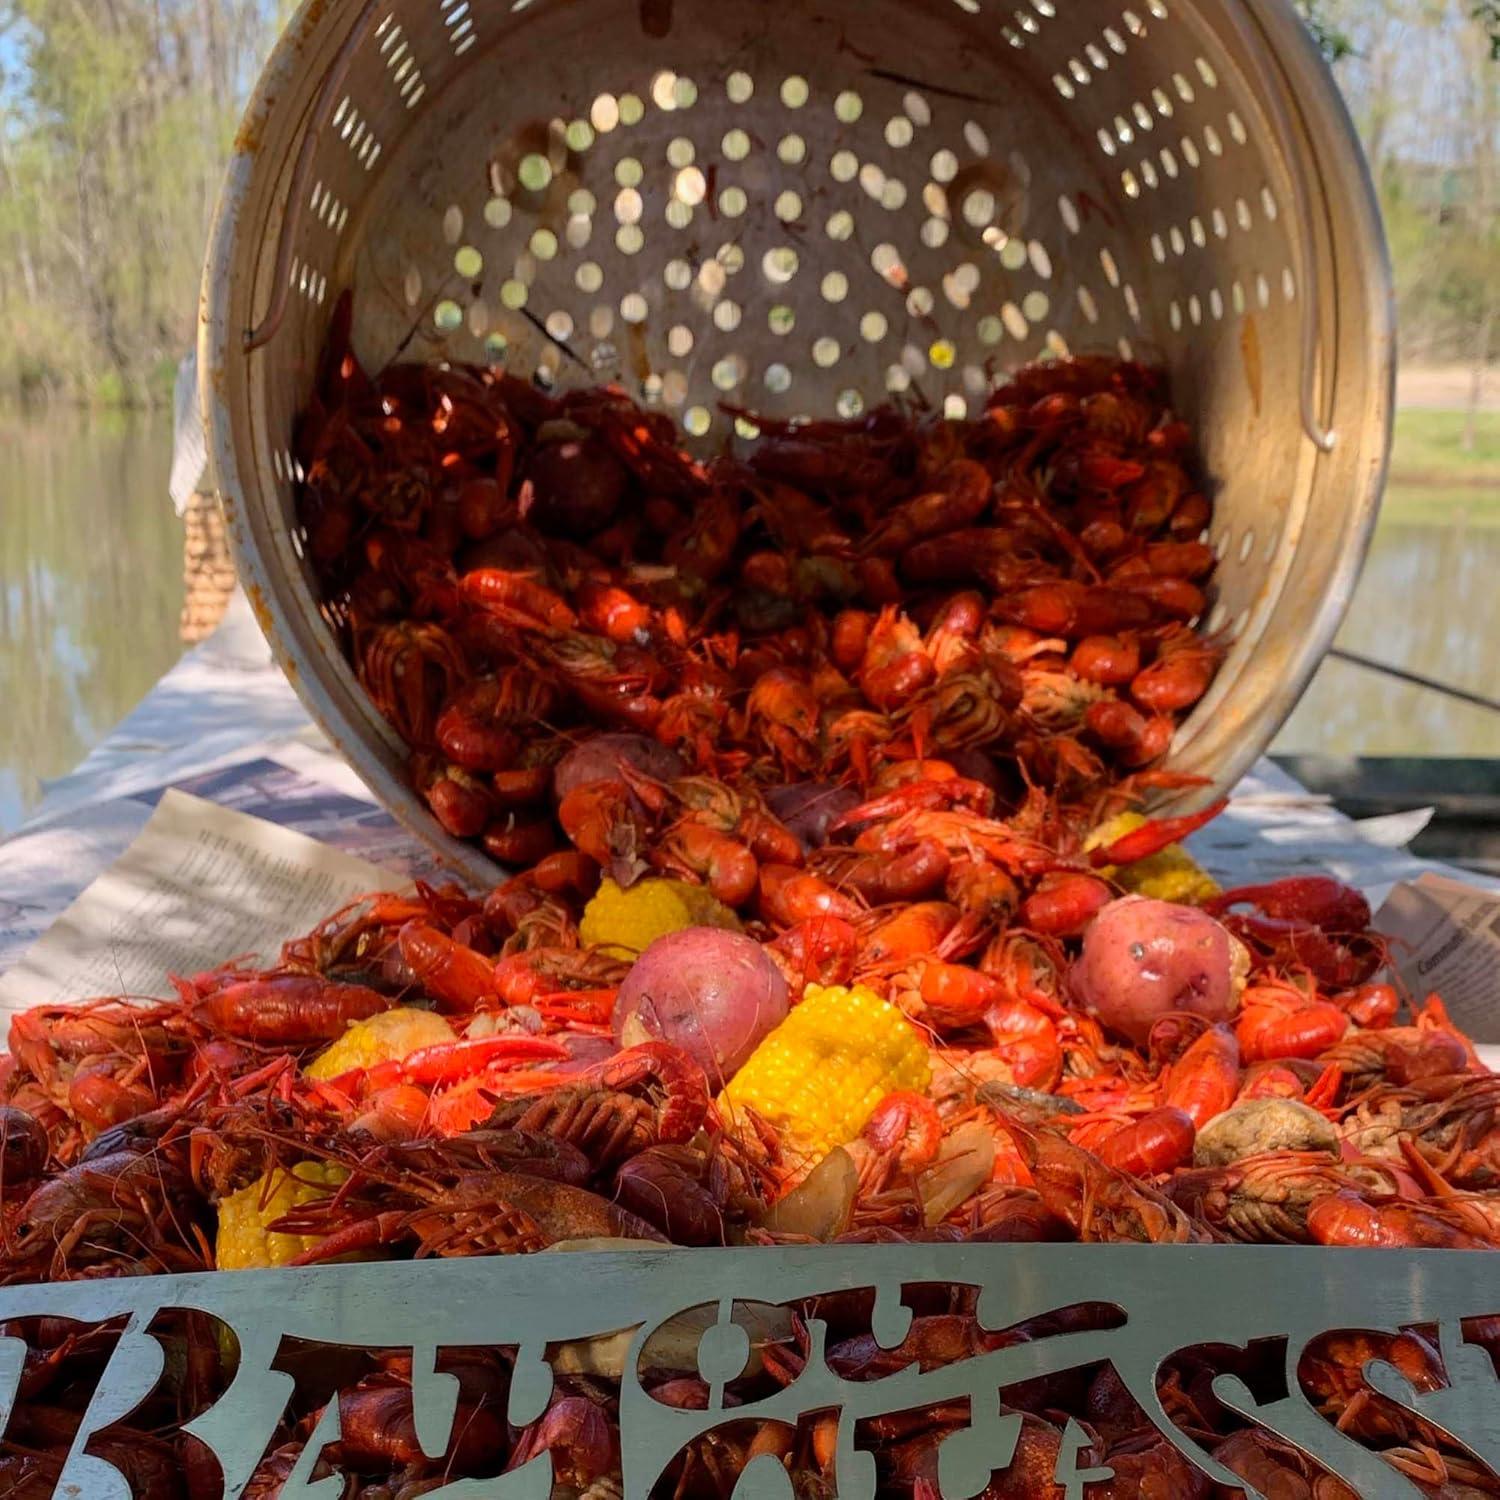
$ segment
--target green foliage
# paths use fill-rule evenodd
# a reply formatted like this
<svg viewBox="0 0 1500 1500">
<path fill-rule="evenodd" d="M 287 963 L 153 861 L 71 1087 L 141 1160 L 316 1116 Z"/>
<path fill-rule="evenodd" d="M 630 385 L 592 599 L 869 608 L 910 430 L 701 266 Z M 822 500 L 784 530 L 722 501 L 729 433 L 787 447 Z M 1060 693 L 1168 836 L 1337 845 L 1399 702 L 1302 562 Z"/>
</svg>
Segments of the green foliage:
<svg viewBox="0 0 1500 1500">
<path fill-rule="evenodd" d="M 1447 26 L 1437 34 L 1449 41 L 1440 106 L 1426 116 L 1427 132 L 1399 153 L 1391 149 L 1378 164 L 1381 199 L 1395 268 L 1404 352 L 1417 359 L 1461 360 L 1472 365 L 1492 359 L 1500 329 L 1500 116 L 1500 77 L 1490 56 L 1495 45 L 1493 35 L 1475 35 L 1468 0 L 1437 16 Z M 1479 17 L 1486 25 L 1500 24 L 1500 0 L 1493 0 L 1494 17 Z M 1392 104 L 1390 114 L 1400 115 L 1399 103 Z"/>
<path fill-rule="evenodd" d="M 160 399 L 159 368 L 181 358 L 193 335 L 202 248 L 225 157 L 244 94 L 272 38 L 273 0 L 0 0 L 0 31 L 19 66 L 0 85 L 0 394 L 63 394 L 92 402 L 131 403 Z"/>
<path fill-rule="evenodd" d="M 164 357 L 147 373 L 146 388 L 150 404 L 158 406 L 170 406 L 174 395 L 175 383 L 180 360 L 170 357 Z"/>
<path fill-rule="evenodd" d="M 1339 24 L 1328 17 L 1324 0 L 1298 0 L 1298 7 L 1305 23 L 1320 48 L 1330 63 L 1335 63 L 1354 53 L 1355 49 L 1353 41 L 1346 30 Z"/>
<path fill-rule="evenodd" d="M 116 408 L 130 404 L 134 394 L 126 384 L 125 379 L 118 371 L 110 369 L 102 372 L 96 377 L 88 394 L 92 403 L 103 407 Z"/>
<path fill-rule="evenodd" d="M 1444 219 L 1416 199 L 1399 173 L 1388 172 L 1382 186 L 1382 206 L 1395 277 L 1403 343 L 1412 357 L 1446 360 L 1472 357 L 1475 331 L 1500 293 L 1500 235 L 1491 215 L 1459 214 Z"/>
<path fill-rule="evenodd" d="M 1326 58 L 1333 64 L 1358 54 L 1359 49 L 1343 21 L 1332 13 L 1334 7 L 1333 0 L 1294 0 L 1304 21 Z M 1470 0 L 1469 16 L 1484 32 L 1492 59 L 1500 61 L 1500 0 Z M 1407 8 L 1415 11 L 1414 5 Z"/>
<path fill-rule="evenodd" d="M 1464 412 L 1411 409 L 1396 413 L 1394 463 L 1399 472 L 1414 476 L 1444 475 L 1456 483 L 1485 482 L 1487 499 L 1500 511 L 1500 412 L 1481 412 L 1475 423 L 1475 447 L 1467 452 L 1463 447 L 1465 416 Z"/>
<path fill-rule="evenodd" d="M 1500 0 L 1480 0 L 1473 8 L 1472 16 L 1484 29 L 1489 41 L 1491 60 L 1500 61 Z"/>
</svg>

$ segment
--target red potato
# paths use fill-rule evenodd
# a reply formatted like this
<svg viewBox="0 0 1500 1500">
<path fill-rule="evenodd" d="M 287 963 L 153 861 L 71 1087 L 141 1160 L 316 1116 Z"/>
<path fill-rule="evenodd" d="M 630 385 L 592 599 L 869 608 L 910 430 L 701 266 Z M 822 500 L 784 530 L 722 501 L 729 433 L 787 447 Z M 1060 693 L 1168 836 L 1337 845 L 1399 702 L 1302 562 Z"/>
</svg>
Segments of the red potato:
<svg viewBox="0 0 1500 1500">
<path fill-rule="evenodd" d="M 454 565 L 460 576 L 484 568 L 497 568 L 520 572 L 531 572 L 542 578 L 546 571 L 549 561 L 545 546 L 534 532 L 522 527 L 513 527 L 467 544 L 459 553 Z"/>
<path fill-rule="evenodd" d="M 1103 908 L 1085 932 L 1082 953 L 1069 972 L 1069 987 L 1075 1000 L 1094 1012 L 1106 1026 L 1144 1047 L 1153 1022 L 1165 1014 L 1183 1010 L 1216 1022 L 1231 1016 L 1243 985 L 1246 963 L 1244 950 L 1221 924 L 1199 909 L 1130 895 Z"/>
<path fill-rule="evenodd" d="M 526 473 L 534 494 L 530 518 L 541 530 L 563 537 L 586 537 L 602 529 L 614 519 L 629 482 L 629 472 L 607 447 L 595 439 L 570 439 L 541 445 L 532 456 Z"/>
<path fill-rule="evenodd" d="M 854 788 L 826 782 L 790 783 L 767 791 L 766 801 L 771 811 L 808 851 L 821 847 L 827 842 L 830 827 L 837 819 L 860 804 L 861 796 Z"/>
<path fill-rule="evenodd" d="M 568 1052 L 568 1058 L 549 1066 L 548 1071 L 563 1074 L 580 1073 L 605 1061 L 616 1055 L 616 1046 L 607 1038 L 586 1034 L 562 1032 L 557 1034 L 555 1038 Z"/>
<path fill-rule="evenodd" d="M 714 928 L 692 927 L 660 937 L 643 952 L 620 987 L 612 1016 L 614 1036 L 622 1048 L 663 1039 L 685 1051 L 706 1070 L 712 1087 L 721 1088 L 745 1062 L 762 1039 L 788 1015 L 788 984 L 759 943 L 744 935 Z"/>
<path fill-rule="evenodd" d="M 960 776 L 977 782 L 989 788 L 1000 802 L 1013 795 L 1015 790 L 992 757 L 984 751 L 973 748 L 961 748 L 945 752 L 945 759 Z"/>
<path fill-rule="evenodd" d="M 686 766 L 675 752 L 644 735 L 620 732 L 599 734 L 580 743 L 559 762 L 554 772 L 553 783 L 554 797 L 559 804 L 572 790 L 593 782 L 620 779 L 619 767 L 622 760 L 645 775 L 661 781 L 669 781 L 685 775 Z"/>
</svg>

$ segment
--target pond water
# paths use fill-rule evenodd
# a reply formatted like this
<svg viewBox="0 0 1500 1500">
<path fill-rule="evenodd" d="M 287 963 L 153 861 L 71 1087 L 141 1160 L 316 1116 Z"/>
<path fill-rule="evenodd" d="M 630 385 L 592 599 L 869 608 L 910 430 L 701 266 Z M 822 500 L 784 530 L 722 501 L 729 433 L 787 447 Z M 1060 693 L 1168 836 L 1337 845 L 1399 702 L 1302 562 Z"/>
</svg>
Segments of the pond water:
<svg viewBox="0 0 1500 1500">
<path fill-rule="evenodd" d="M 172 433 L 164 418 L 83 417 L 69 411 L 0 417 L 0 834 L 15 828 L 39 798 L 44 780 L 67 772 L 121 719 L 179 655 L 178 615 L 182 600 L 182 532 L 165 495 Z M 1340 640 L 1346 648 L 1479 691 L 1500 691 L 1495 655 L 1500 633 L 1500 504 L 1476 489 L 1466 495 L 1395 494 Z M 1500 717 L 1341 663 L 1328 662 L 1284 731 L 1277 749 L 1371 754 L 1500 755 Z M 1424 505 L 1441 519 L 1421 521 Z"/>
<path fill-rule="evenodd" d="M 167 496 L 172 427 L 166 419 L 81 416 L 68 410 L 20 417 L 0 415 L 0 692 L 0 832 L 12 830 L 41 795 L 43 779 L 66 773 L 124 716 L 180 654 L 178 630 L 182 594 L 183 534 Z"/>
<path fill-rule="evenodd" d="M 1494 698 L 1500 696 L 1500 500 L 1478 488 L 1455 495 L 1392 489 L 1352 605 L 1337 639 L 1343 649 Z M 1278 738 L 1275 750 L 1346 755 L 1500 756 L 1500 715 L 1336 659 L 1327 659 Z M 1425 502 L 1443 516 L 1436 524 L 1410 519 Z"/>
</svg>

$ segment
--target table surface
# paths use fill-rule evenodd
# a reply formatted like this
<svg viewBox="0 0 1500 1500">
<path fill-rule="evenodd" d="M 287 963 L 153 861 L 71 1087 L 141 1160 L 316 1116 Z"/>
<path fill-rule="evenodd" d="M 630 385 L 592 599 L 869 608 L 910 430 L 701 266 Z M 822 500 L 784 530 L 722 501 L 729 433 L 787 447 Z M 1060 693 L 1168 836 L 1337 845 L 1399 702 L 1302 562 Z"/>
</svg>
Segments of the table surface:
<svg viewBox="0 0 1500 1500">
<path fill-rule="evenodd" d="M 242 595 L 237 592 L 220 630 L 181 660 L 123 722 L 73 772 L 48 784 L 41 804 L 26 825 L 0 846 L 0 973 L 7 967 L 133 839 L 144 825 L 162 788 L 209 778 L 200 795 L 233 803 L 239 778 L 254 775 L 268 747 L 304 752 L 322 782 L 347 798 L 353 812 L 368 817 L 370 796 L 332 752 L 276 666 Z M 1235 790 L 1228 811 L 1188 843 L 1196 858 L 1225 886 L 1315 871 L 1329 873 L 1363 890 L 1377 905 L 1394 884 L 1433 870 L 1498 890 L 1499 882 L 1416 858 L 1403 847 L 1425 821 L 1419 808 L 1413 814 L 1354 822 L 1264 758 Z M 430 857 L 420 843 L 391 823 L 380 846 L 383 857 L 414 873 L 429 873 Z"/>
</svg>

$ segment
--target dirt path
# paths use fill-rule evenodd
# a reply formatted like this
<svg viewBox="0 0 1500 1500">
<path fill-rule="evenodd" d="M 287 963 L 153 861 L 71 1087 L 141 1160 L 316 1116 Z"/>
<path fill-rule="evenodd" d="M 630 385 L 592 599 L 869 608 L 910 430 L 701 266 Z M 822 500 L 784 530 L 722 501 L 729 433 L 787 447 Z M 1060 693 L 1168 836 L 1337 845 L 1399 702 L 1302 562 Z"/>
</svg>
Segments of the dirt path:
<svg viewBox="0 0 1500 1500">
<path fill-rule="evenodd" d="M 1398 370 L 1397 393 L 1397 409 L 1466 410 L 1469 401 L 1471 374 L 1468 367 L 1459 365 L 1429 366 L 1403 366 Z M 1489 411 L 1500 411 L 1500 367 L 1491 366 L 1483 388 L 1482 409 Z"/>
</svg>

